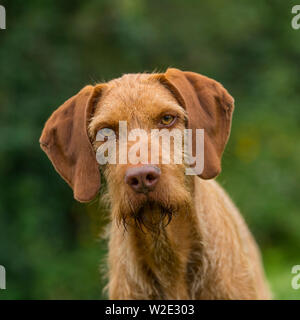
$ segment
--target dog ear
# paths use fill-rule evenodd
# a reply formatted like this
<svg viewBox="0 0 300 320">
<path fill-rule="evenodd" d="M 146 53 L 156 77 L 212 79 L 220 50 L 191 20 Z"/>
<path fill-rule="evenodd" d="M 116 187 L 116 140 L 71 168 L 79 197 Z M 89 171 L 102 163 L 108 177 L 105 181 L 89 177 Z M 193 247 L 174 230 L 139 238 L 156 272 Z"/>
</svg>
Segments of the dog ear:
<svg viewBox="0 0 300 320">
<path fill-rule="evenodd" d="M 193 129 L 193 150 L 195 150 L 196 140 L 195 135 L 197 129 L 204 129 L 204 167 L 203 171 L 199 176 L 204 179 L 210 179 L 215 177 L 221 172 L 221 158 L 230 134 L 232 114 L 234 107 L 234 99 L 220 83 L 214 80 L 199 74 L 192 72 L 184 72 L 174 68 L 170 68 L 161 76 L 160 80 L 164 85 L 168 87 L 177 99 L 180 104 L 186 109 L 188 116 L 188 128 Z"/>
<path fill-rule="evenodd" d="M 93 199 L 99 191 L 100 185 L 100 175 L 95 153 L 87 133 L 87 128 L 88 122 L 94 111 L 93 109 L 99 97 L 101 89 L 101 85 L 94 87 L 90 85 L 85 87 L 77 94 L 68 100 L 53 113 L 46 123 L 39 141 L 42 149 L 47 155 L 51 161 L 55 169 L 70 186 L 73 190 L 74 198 L 81 202 L 87 202 Z"/>
</svg>

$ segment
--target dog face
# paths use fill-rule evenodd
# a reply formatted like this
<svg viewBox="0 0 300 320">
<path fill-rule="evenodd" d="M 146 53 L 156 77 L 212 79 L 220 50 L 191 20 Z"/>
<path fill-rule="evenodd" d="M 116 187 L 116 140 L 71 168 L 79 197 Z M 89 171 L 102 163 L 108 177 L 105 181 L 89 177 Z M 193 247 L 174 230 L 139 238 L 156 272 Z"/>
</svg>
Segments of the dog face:
<svg viewBox="0 0 300 320">
<path fill-rule="evenodd" d="M 182 208 L 186 208 L 191 203 L 190 184 L 190 177 L 185 175 L 185 164 L 174 164 L 174 144 L 170 144 L 170 163 L 162 164 L 165 150 L 160 142 L 158 147 L 159 159 L 158 163 L 151 163 L 151 152 L 152 146 L 151 133 L 153 129 L 163 129 L 167 131 L 175 129 L 183 133 L 186 126 L 186 113 L 169 89 L 162 84 L 157 77 L 150 74 L 141 74 L 137 75 L 126 75 L 119 79 L 114 80 L 99 88 L 97 101 L 94 114 L 89 124 L 89 133 L 95 152 L 107 141 L 99 141 L 95 139 L 97 133 L 111 129 L 115 133 L 116 139 L 120 144 L 119 121 L 124 121 L 127 125 L 128 137 L 134 129 L 144 130 L 144 136 L 139 136 L 139 149 L 137 153 L 146 152 L 145 164 L 140 162 L 132 164 L 127 157 L 127 164 L 106 164 L 100 167 L 107 182 L 109 197 L 112 207 L 113 218 L 126 224 L 130 223 L 131 218 L 142 225 L 152 226 L 160 222 L 167 223 L 171 216 Z M 133 147 L 136 141 L 127 141 L 125 153 Z M 158 213 L 148 217 L 144 214 L 148 209 Z M 119 159 L 121 144 L 116 151 L 116 159 Z M 182 133 L 179 143 L 183 144 Z"/>
<path fill-rule="evenodd" d="M 96 151 L 106 141 L 98 142 L 96 138 L 98 132 L 107 132 L 111 130 L 115 133 L 116 139 L 120 141 L 119 121 L 126 121 L 128 133 L 135 129 L 144 129 L 145 135 L 140 137 L 140 146 L 151 151 L 151 141 L 149 144 L 152 129 L 178 130 L 182 132 L 185 128 L 196 129 L 204 129 L 204 168 L 199 177 L 205 179 L 214 178 L 221 170 L 221 157 L 229 136 L 233 106 L 233 99 L 218 82 L 198 74 L 190 72 L 183 72 L 177 69 L 169 69 L 164 74 L 145 74 L 127 75 L 104 84 L 86 87 L 56 110 L 47 122 L 40 139 L 41 146 L 47 154 L 56 169 L 74 190 L 74 197 L 81 202 L 92 200 L 99 191 L 100 183 L 99 167 L 96 158 Z M 107 164 L 100 167 L 108 183 L 108 190 L 114 218 L 125 221 L 131 217 L 140 217 L 144 209 L 150 207 L 152 212 L 159 212 L 160 217 L 178 211 L 191 203 L 191 178 L 185 175 L 185 165 L 172 162 L 166 165 L 159 163 L 152 164 L 151 159 L 147 156 L 148 164 L 138 163 L 130 164 Z M 164 147 L 159 145 L 159 160 L 164 157 Z M 175 148 L 170 151 L 170 159 L 173 159 Z M 117 159 L 120 152 L 124 152 L 121 146 L 117 151 Z M 133 143 L 128 141 L 127 148 L 129 149 Z M 193 146 L 194 151 L 196 140 L 193 136 Z"/>
</svg>

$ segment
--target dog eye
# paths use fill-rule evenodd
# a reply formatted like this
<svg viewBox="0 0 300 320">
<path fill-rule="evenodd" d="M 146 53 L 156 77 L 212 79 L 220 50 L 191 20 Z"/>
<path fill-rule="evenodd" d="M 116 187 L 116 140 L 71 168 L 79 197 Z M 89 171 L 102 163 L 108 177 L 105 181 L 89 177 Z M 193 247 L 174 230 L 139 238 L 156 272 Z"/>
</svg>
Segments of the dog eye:
<svg viewBox="0 0 300 320">
<path fill-rule="evenodd" d="M 109 139 L 109 138 L 114 136 L 115 134 L 113 130 L 109 128 L 103 128 L 101 129 L 97 132 L 96 141 L 105 141 Z"/>
<path fill-rule="evenodd" d="M 164 115 L 161 119 L 161 124 L 165 126 L 169 126 L 173 124 L 175 121 L 176 117 L 172 115 Z"/>
</svg>

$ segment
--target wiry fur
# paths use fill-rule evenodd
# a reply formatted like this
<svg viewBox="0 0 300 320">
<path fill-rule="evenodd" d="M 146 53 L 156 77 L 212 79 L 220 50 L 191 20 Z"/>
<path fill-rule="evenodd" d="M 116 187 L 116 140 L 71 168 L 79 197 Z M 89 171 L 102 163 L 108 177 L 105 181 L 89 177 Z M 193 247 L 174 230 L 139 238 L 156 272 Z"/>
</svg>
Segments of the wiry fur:
<svg viewBox="0 0 300 320">
<path fill-rule="evenodd" d="M 225 192 L 214 180 L 203 180 L 198 177 L 184 175 L 184 165 L 160 165 L 161 177 L 156 189 L 147 196 L 143 194 L 135 194 L 124 181 L 125 172 L 131 165 L 105 165 L 101 168 L 106 179 L 108 191 L 107 195 L 111 208 L 111 221 L 109 234 L 108 285 L 109 298 L 114 299 L 266 299 L 270 297 L 265 281 L 259 251 L 242 217 Z M 180 115 L 176 127 L 182 130 L 185 128 L 185 113 L 171 93 L 149 74 L 127 75 L 107 83 L 101 90 L 101 96 L 89 125 L 90 136 L 94 139 L 97 131 L 103 125 L 116 128 L 119 120 L 127 120 L 128 129 L 139 127 L 148 130 L 155 127 L 155 121 L 163 111 L 172 110 Z M 99 142 L 94 141 L 94 149 L 98 148 Z"/>
</svg>

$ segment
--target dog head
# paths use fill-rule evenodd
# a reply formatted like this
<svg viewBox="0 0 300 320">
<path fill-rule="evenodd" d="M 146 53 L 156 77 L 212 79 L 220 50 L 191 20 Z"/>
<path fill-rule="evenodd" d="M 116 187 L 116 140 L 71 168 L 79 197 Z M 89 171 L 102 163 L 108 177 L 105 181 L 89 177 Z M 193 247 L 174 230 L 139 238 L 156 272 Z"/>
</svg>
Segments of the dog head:
<svg viewBox="0 0 300 320">
<path fill-rule="evenodd" d="M 145 208 L 150 208 L 154 212 L 159 212 L 168 217 L 173 213 L 191 204 L 191 178 L 185 174 L 186 163 L 174 163 L 175 155 L 179 146 L 184 154 L 184 134 L 177 141 L 177 145 L 170 146 L 170 162 L 165 165 L 163 160 L 165 149 L 163 144 L 158 143 L 158 162 L 153 163 L 151 156 L 153 145 L 153 131 L 161 130 L 165 135 L 169 132 L 182 132 L 187 128 L 193 129 L 193 150 L 196 149 L 196 129 L 204 129 L 204 166 L 199 176 L 204 179 L 216 178 L 221 169 L 221 158 L 229 136 L 233 109 L 233 99 L 220 83 L 199 74 L 191 72 L 183 72 L 177 69 L 168 69 L 166 73 L 156 74 L 130 74 L 103 84 L 86 87 L 56 110 L 47 122 L 40 139 L 41 146 L 52 162 L 55 168 L 73 189 L 75 199 L 84 202 L 92 200 L 98 193 L 100 186 L 100 174 L 96 154 L 106 146 L 106 153 L 112 149 L 114 161 L 99 166 L 107 180 L 109 197 L 112 203 L 113 215 L 119 220 L 126 220 L 131 217 L 141 217 Z M 120 121 L 126 125 L 126 144 L 121 144 L 125 128 L 120 129 Z M 130 160 L 133 154 L 134 160 Z"/>
</svg>

